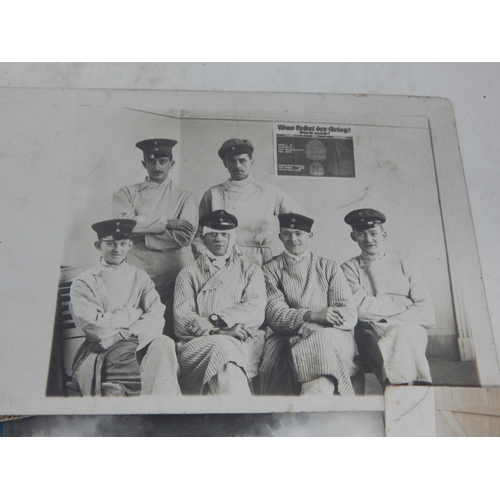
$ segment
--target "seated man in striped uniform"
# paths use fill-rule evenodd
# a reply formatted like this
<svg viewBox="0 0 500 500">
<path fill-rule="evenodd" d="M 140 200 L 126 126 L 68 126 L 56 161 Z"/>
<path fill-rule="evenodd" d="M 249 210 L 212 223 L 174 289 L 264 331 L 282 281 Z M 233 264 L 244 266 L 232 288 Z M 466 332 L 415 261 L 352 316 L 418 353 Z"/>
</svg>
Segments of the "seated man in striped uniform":
<svg viewBox="0 0 500 500">
<path fill-rule="evenodd" d="M 84 396 L 90 395 L 117 396 L 154 395 L 158 396 L 181 395 L 177 379 L 178 366 L 174 340 L 162 335 L 164 320 L 163 315 L 165 307 L 161 302 L 153 282 L 146 272 L 126 263 L 125 259 L 132 246 L 131 235 L 136 222 L 128 219 L 115 219 L 97 223 L 92 226 L 98 237 L 95 246 L 102 254 L 100 263 L 80 274 L 73 282 L 70 293 L 70 308 L 76 327 L 87 338 L 76 355 L 73 367 L 73 377 Z"/>
<path fill-rule="evenodd" d="M 360 354 L 384 387 L 390 384 L 399 385 L 413 384 L 420 385 L 431 385 L 432 381 L 429 365 L 425 354 L 427 343 L 427 330 L 435 324 L 435 316 L 432 301 L 421 274 L 410 262 L 386 251 L 385 245 L 386 235 L 383 225 L 386 220 L 385 215 L 374 209 L 358 209 L 347 214 L 344 220 L 352 228 L 351 239 L 357 243 L 361 250 L 361 255 L 353 258 L 343 264 L 342 268 L 351 288 L 358 311 L 359 321 L 355 329 L 355 340 Z"/>
<path fill-rule="evenodd" d="M 180 383 L 183 394 L 206 394 L 251 396 L 249 381 L 256 376 L 264 342 L 264 332 L 259 329 L 265 318 L 266 295 L 264 278 L 260 267 L 242 259 L 234 247 L 238 222 L 234 216 L 223 210 L 218 210 L 201 217 L 202 238 L 207 250 L 206 254 L 182 269 L 176 281 L 174 300 L 174 326 L 176 336 L 180 339 L 177 350 L 181 372 Z"/>
<path fill-rule="evenodd" d="M 260 390 L 261 394 L 332 395 L 337 392 L 341 395 L 354 395 L 351 378 L 358 371 L 353 361 L 355 353 L 355 345 L 352 331 L 357 321 L 356 309 L 350 288 L 339 266 L 333 261 L 315 255 L 310 250 L 312 219 L 299 214 L 279 214 L 280 230 L 279 237 L 286 250 L 263 267 L 267 291 L 266 323 L 274 332 L 266 341 L 261 366 L 259 370 Z"/>
</svg>

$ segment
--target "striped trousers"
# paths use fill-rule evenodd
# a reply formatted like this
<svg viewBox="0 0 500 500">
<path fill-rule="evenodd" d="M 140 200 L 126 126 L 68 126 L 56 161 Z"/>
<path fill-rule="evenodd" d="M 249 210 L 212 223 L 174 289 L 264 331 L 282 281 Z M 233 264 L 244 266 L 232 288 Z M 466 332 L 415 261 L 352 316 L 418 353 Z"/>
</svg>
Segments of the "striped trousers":
<svg viewBox="0 0 500 500">
<path fill-rule="evenodd" d="M 351 376 L 355 375 L 358 367 L 354 364 L 355 346 L 353 335 L 350 331 L 344 331 L 333 328 L 325 328 L 314 333 L 306 339 L 301 339 L 297 334 L 274 334 L 269 337 L 266 342 L 259 371 L 259 381 L 260 393 L 266 395 L 299 395 L 303 383 L 310 382 L 320 377 L 333 377 L 336 382 L 336 392 L 343 396 L 355 394 L 351 381 Z"/>
</svg>

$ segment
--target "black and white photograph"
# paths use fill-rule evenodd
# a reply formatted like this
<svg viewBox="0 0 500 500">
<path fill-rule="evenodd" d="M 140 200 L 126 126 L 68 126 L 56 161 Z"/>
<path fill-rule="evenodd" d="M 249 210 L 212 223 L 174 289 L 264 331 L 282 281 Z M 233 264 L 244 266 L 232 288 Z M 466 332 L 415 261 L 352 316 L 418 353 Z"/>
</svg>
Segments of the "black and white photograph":
<svg viewBox="0 0 500 500">
<path fill-rule="evenodd" d="M 2 353 L 0 414 L 14 415 L 106 415 L 109 423 L 114 415 L 168 414 L 258 414 L 269 432 L 281 426 L 272 415 L 287 413 L 289 426 L 301 419 L 321 419 L 321 412 L 386 412 L 381 427 L 397 436 L 404 422 L 396 412 L 422 401 L 433 411 L 437 401 L 447 411 L 448 388 L 484 388 L 500 386 L 500 372 L 482 278 L 452 106 L 445 98 L 333 94 L 137 90 L 1 88 L 0 98 L 5 160 L 14 166 L 27 165 L 38 183 L 9 206 L 31 223 L 21 238 L 16 225 L 7 225 L 1 247 L 9 291 L 3 303 L 15 313 L 18 338 L 6 337 Z M 27 234 L 36 246 L 37 260 L 28 259 Z M 15 277 L 21 261 L 31 288 Z M 422 434 L 436 432 L 436 420 L 424 424 Z M 457 428 L 445 413 L 446 424 Z"/>
</svg>

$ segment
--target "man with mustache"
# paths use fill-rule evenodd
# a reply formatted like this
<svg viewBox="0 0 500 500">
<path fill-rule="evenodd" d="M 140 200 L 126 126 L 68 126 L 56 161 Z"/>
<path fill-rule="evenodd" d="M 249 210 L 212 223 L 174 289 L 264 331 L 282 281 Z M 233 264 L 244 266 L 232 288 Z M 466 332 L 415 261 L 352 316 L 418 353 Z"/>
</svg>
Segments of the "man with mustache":
<svg viewBox="0 0 500 500">
<path fill-rule="evenodd" d="M 172 306 L 175 280 L 179 270 L 192 260 L 188 248 L 192 241 L 196 232 L 198 216 L 195 197 L 191 192 L 174 184 L 168 177 L 170 171 L 175 165 L 172 150 L 178 141 L 167 139 L 149 139 L 137 142 L 136 147 L 142 150 L 144 158 L 142 163 L 148 174 L 144 182 L 122 188 L 113 195 L 113 217 L 131 218 L 137 222 L 132 235 L 134 244 L 127 258 L 128 263 L 146 271 L 154 282 L 161 299 L 165 306 L 165 334 L 172 335 L 173 330 L 173 317 Z"/>
<path fill-rule="evenodd" d="M 291 212 L 303 212 L 300 206 L 289 196 L 276 186 L 254 180 L 251 174 L 254 163 L 253 155 L 254 149 L 253 144 L 248 140 L 235 138 L 225 141 L 219 150 L 218 154 L 231 177 L 223 183 L 212 187 L 205 193 L 200 203 L 199 210 L 200 217 L 213 211 L 223 209 L 235 215 L 239 222 L 237 238 L 237 245 L 244 258 L 258 265 L 262 265 L 272 259 L 272 254 L 270 246 L 275 234 L 276 217 L 280 214 Z M 205 253 L 206 248 L 199 230 L 192 246 L 195 257 Z"/>
</svg>

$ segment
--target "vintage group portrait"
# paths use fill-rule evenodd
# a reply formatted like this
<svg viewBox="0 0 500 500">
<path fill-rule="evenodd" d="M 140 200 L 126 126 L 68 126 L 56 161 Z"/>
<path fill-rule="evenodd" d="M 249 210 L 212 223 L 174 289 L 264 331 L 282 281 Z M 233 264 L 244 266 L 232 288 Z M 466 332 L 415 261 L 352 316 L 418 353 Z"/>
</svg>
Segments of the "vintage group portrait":
<svg viewBox="0 0 500 500">
<path fill-rule="evenodd" d="M 11 313 L 25 316 L 15 335 L 2 335 L 7 347 L 0 380 L 1 414 L 193 413 L 381 410 L 384 391 L 389 386 L 457 386 L 488 387 L 500 385 L 500 373 L 487 309 L 452 111 L 446 99 L 340 95 L 101 90 L 2 89 L 3 127 L 7 135 L 5 156 L 35 168 L 42 184 L 34 186 L 26 202 L 30 210 L 40 210 L 34 231 L 41 247 L 33 258 L 45 264 L 33 277 L 31 264 L 11 291 L 31 283 L 31 301 L 22 307 L 10 293 Z M 20 266 L 9 256 L 7 238 L 2 245 L 8 267 Z"/>
</svg>

